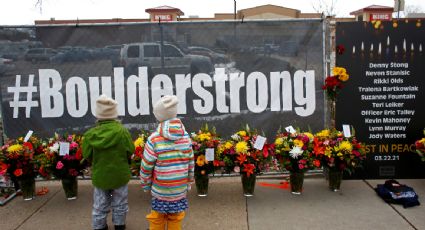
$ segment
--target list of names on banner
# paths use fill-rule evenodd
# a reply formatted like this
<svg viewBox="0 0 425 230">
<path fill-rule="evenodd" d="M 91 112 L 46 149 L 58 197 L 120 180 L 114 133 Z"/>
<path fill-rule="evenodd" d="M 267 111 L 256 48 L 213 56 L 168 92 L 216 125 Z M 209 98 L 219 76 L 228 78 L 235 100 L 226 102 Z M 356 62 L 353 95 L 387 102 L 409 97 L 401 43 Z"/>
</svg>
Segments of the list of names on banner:
<svg viewBox="0 0 425 230">
<path fill-rule="evenodd" d="M 409 79 L 412 75 L 408 62 L 390 62 L 382 63 L 370 62 L 364 72 L 365 86 L 358 86 L 358 90 L 360 94 L 361 100 L 367 104 L 361 111 L 361 115 L 368 132 L 368 138 L 371 140 L 387 140 L 390 142 L 396 139 L 407 139 L 407 128 L 412 119 L 415 114 L 415 110 L 412 101 L 416 99 L 419 88 L 417 85 L 412 84 L 412 79 Z M 388 152 L 388 146 L 383 149 L 378 149 L 379 152 Z M 389 150 L 394 150 L 392 146 Z"/>
</svg>

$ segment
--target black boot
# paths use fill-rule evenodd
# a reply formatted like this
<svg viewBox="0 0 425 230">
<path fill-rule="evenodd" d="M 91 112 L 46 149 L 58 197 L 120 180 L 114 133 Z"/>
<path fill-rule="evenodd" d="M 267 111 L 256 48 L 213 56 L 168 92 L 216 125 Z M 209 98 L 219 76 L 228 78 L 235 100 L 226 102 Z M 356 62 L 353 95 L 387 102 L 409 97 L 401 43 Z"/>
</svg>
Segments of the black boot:
<svg viewBox="0 0 425 230">
<path fill-rule="evenodd" d="M 126 226 L 124 225 L 115 225 L 115 230 L 125 230 L 126 228 Z"/>
</svg>

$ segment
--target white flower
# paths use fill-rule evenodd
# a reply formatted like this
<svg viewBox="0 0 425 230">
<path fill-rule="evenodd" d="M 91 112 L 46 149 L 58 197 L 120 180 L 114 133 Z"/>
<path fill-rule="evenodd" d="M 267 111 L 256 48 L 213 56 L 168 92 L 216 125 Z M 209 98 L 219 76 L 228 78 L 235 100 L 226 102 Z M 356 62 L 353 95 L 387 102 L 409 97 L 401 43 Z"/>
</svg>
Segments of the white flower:
<svg viewBox="0 0 425 230">
<path fill-rule="evenodd" d="M 231 137 L 233 140 L 238 141 L 240 140 L 240 136 L 237 134 L 233 134 Z"/>
<path fill-rule="evenodd" d="M 294 159 L 297 159 L 301 154 L 302 156 L 303 150 L 299 147 L 297 146 L 295 147 L 289 152 L 291 157 Z"/>
<path fill-rule="evenodd" d="M 198 135 L 194 132 L 191 133 L 191 138 L 195 139 L 197 136 Z"/>
<path fill-rule="evenodd" d="M 49 150 L 52 152 L 58 152 L 59 148 L 59 143 L 55 142 L 50 148 L 49 146 Z"/>
</svg>

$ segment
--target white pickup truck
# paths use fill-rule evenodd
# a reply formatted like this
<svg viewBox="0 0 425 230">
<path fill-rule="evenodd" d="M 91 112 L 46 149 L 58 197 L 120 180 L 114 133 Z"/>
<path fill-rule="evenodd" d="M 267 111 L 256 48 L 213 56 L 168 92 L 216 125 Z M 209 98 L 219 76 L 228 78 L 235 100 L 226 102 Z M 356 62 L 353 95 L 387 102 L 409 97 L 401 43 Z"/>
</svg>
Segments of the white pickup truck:
<svg viewBox="0 0 425 230">
<path fill-rule="evenodd" d="M 162 73 L 170 75 L 179 74 L 192 74 L 203 73 L 212 74 L 214 70 L 214 67 L 210 58 L 204 56 L 187 54 L 173 44 L 165 43 L 163 44 L 162 49 L 160 42 L 145 42 L 141 43 L 136 43 L 124 44 L 120 53 L 120 63 L 125 69 L 126 76 L 133 74 L 137 74 L 138 67 L 144 66 L 148 66 L 148 73 L 150 76 Z"/>
</svg>

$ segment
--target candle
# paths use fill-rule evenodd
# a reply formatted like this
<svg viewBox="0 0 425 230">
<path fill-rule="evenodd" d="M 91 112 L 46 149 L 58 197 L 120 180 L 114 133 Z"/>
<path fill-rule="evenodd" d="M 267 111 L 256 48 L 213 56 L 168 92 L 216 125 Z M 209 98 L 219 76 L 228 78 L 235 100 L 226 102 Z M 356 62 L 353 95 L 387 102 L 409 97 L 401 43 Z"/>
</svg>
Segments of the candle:
<svg viewBox="0 0 425 230">
<path fill-rule="evenodd" d="M 354 54 L 356 53 L 356 49 L 355 46 L 353 46 L 352 51 L 353 55 Z"/>
<path fill-rule="evenodd" d="M 379 43 L 378 49 L 378 53 L 380 56 L 381 52 L 381 43 Z"/>
</svg>

